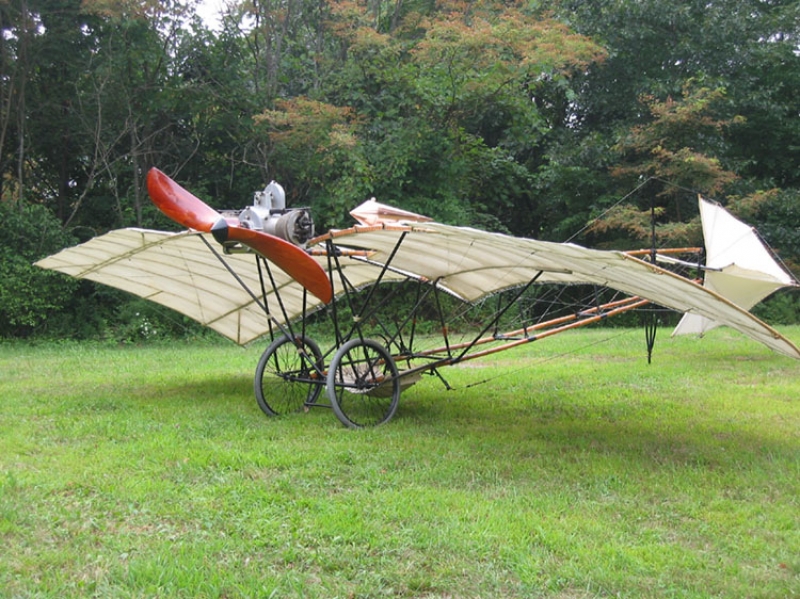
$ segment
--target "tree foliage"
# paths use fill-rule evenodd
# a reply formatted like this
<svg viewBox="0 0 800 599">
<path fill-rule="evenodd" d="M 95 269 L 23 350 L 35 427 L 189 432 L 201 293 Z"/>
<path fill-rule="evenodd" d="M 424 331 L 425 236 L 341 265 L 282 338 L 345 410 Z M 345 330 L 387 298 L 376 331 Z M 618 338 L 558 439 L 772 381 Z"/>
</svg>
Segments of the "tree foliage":
<svg viewBox="0 0 800 599">
<path fill-rule="evenodd" d="M 3 242 L 0 246 L 0 336 L 28 336 L 49 317 L 63 309 L 69 302 L 77 286 L 76 282 L 51 271 L 46 271 L 33 266 L 33 262 L 74 243 L 74 238 L 65 231 L 49 209 L 39 204 L 4 201 L 0 203 L 0 238 Z"/>
</svg>

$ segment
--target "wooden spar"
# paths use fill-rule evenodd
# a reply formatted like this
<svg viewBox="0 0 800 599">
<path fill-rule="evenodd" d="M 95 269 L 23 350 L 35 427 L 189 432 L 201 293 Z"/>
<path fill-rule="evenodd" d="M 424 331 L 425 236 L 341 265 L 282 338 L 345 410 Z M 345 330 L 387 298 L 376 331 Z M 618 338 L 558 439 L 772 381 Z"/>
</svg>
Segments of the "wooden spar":
<svg viewBox="0 0 800 599">
<path fill-rule="evenodd" d="M 383 230 L 394 231 L 412 231 L 413 227 L 401 225 L 391 225 L 382 224 L 366 226 L 358 225 L 345 229 L 337 230 L 333 230 L 313 238 L 307 242 L 307 246 L 312 246 L 329 240 L 333 240 L 339 237 L 360 233 L 366 233 Z"/>
<path fill-rule="evenodd" d="M 637 301 L 628 305 L 621 306 L 603 314 L 598 314 L 592 317 L 569 323 L 556 328 L 545 331 L 531 337 L 526 337 L 498 346 L 463 356 L 460 361 L 464 361 L 482 357 L 554 335 L 561 332 L 595 323 L 605 318 L 610 317 L 649 304 L 649 300 L 637 298 Z"/>
<path fill-rule="evenodd" d="M 632 296 L 623 299 L 610 302 L 594 307 L 582 310 L 574 314 L 554 319 L 522 328 L 516 330 L 502 335 L 499 337 L 512 337 L 522 335 L 531 330 L 540 330 L 566 322 L 576 320 L 581 317 L 601 311 L 612 309 L 628 304 L 637 302 L 641 299 L 637 296 Z M 605 313 L 606 317 L 609 314 Z"/>
<path fill-rule="evenodd" d="M 579 322 L 587 324 L 596 322 L 601 319 L 647 304 L 650 300 L 642 300 L 638 295 L 610 302 L 569 315 L 542 322 L 497 336 L 484 337 L 473 342 L 466 342 L 449 346 L 450 351 L 455 350 L 465 349 L 520 335 L 525 335 L 531 331 L 538 331 L 577 320 L 582 317 L 602 311 L 613 309 L 609 312 L 604 312 L 591 318 Z M 420 356 L 435 355 L 447 351 L 446 346 L 433 349 L 415 352 L 414 356 Z M 518 341 L 526 342 L 549 335 L 548 333 L 538 335 L 534 338 L 517 339 L 513 341 L 514 345 L 506 344 L 502 347 L 518 345 Z M 559 332 L 573 326 L 556 330 Z"/>
<path fill-rule="evenodd" d="M 448 357 L 437 359 L 423 365 L 399 371 L 397 376 L 401 378 L 425 371 L 433 371 L 439 367 L 455 365 L 461 362 L 487 356 L 573 329 L 589 325 L 609 317 L 650 304 L 650 300 L 633 296 L 627 299 L 608 303 L 617 306 L 611 310 L 591 317 L 578 320 L 579 314 L 559 318 L 530 326 L 527 330 L 546 328 L 558 324 L 562 325 L 533 336 L 528 336 L 484 350 L 460 356 L 459 358 Z M 397 363 L 443 352 L 445 347 L 433 350 L 428 350 L 410 355 L 393 356 Z M 472 343 L 461 344 L 463 348 L 498 341 L 496 337 L 487 337 Z M 598 312 L 606 305 L 584 311 L 581 313 Z"/>
<path fill-rule="evenodd" d="M 683 254 L 698 253 L 702 251 L 702 248 L 696 247 L 686 247 L 682 248 L 665 248 L 657 250 L 657 254 L 663 254 L 667 255 L 678 254 Z M 651 255 L 653 249 L 640 249 L 638 250 L 624 251 L 623 253 L 632 256 Z"/>
</svg>

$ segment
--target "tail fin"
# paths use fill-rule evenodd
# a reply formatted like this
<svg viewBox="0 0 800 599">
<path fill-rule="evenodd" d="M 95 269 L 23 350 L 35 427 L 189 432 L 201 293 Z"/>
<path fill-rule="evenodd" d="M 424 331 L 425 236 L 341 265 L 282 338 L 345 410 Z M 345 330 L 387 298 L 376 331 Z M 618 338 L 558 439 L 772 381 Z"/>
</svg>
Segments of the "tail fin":
<svg viewBox="0 0 800 599">
<path fill-rule="evenodd" d="M 737 219 L 721 206 L 698 197 L 706 249 L 706 270 L 703 286 L 721 295 L 744 309 L 748 310 L 780 288 L 798 286 L 797 282 L 775 259 L 753 228 Z M 672 334 L 702 334 L 720 325 L 714 321 L 696 314 L 686 313 Z"/>
</svg>

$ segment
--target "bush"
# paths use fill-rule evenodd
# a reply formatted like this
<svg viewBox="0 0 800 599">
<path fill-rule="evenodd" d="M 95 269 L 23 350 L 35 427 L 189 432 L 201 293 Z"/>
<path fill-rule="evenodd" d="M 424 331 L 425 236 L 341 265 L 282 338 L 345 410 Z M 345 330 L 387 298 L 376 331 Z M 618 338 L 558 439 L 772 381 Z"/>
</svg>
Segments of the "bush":
<svg viewBox="0 0 800 599">
<path fill-rule="evenodd" d="M 76 287 L 76 281 L 54 272 L 33 266 L 33 262 L 74 243 L 74 239 L 64 231 L 60 223 L 46 207 L 34 204 L 22 204 L 11 202 L 0 202 L 0 337 L 28 337 L 52 314 L 58 313 L 70 299 Z"/>
<path fill-rule="evenodd" d="M 772 325 L 793 325 L 800 324 L 800 295 L 795 290 L 785 289 L 778 292 L 753 308 L 752 313 L 759 318 Z"/>
</svg>

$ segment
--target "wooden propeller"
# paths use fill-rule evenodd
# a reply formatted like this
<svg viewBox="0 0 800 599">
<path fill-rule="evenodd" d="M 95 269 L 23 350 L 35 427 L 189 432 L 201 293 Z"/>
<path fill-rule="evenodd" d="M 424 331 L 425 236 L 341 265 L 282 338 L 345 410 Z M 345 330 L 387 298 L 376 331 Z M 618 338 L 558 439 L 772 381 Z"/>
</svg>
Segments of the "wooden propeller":
<svg viewBox="0 0 800 599">
<path fill-rule="evenodd" d="M 166 216 L 185 227 L 199 231 L 211 233 L 218 242 L 235 241 L 247 246 L 276 265 L 299 283 L 311 293 L 325 303 L 329 303 L 333 297 L 330 281 L 323 268 L 302 249 L 287 241 L 259 230 L 249 229 L 227 221 L 221 214 L 182 187 L 157 168 L 152 168 L 147 174 L 147 185 L 149 194 L 153 202 Z"/>
</svg>

